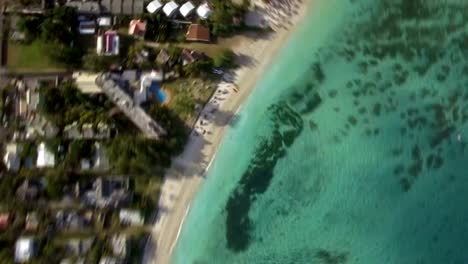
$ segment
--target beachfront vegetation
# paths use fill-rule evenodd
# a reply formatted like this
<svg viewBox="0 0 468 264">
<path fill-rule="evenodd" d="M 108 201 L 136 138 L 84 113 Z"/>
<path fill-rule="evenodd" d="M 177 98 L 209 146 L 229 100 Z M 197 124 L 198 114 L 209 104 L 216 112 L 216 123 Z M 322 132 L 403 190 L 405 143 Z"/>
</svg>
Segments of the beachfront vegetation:
<svg viewBox="0 0 468 264">
<path fill-rule="evenodd" d="M 232 50 L 228 49 L 225 49 L 221 51 L 214 57 L 214 66 L 217 67 L 229 69 L 234 68 L 237 66 L 236 61 L 236 55 Z"/>
<path fill-rule="evenodd" d="M 236 5 L 233 1 L 217 0 L 213 0 L 212 2 L 215 8 L 212 17 L 210 18 L 212 25 L 212 31 L 213 35 L 218 36 L 226 36 L 232 34 L 236 27 L 240 27 L 240 24 L 234 21 L 241 18 L 249 1 L 245 1 L 244 5 Z"/>
</svg>

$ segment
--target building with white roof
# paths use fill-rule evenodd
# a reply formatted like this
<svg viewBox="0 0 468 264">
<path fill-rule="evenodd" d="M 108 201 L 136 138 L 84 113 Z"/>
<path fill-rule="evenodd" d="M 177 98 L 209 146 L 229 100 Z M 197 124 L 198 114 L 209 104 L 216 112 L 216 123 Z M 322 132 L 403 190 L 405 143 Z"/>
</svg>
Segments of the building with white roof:
<svg viewBox="0 0 468 264">
<path fill-rule="evenodd" d="M 15 262 L 20 263 L 24 263 L 30 260 L 34 255 L 34 242 L 32 238 L 22 237 L 17 240 L 15 247 Z"/>
<path fill-rule="evenodd" d="M 108 16 L 104 16 L 97 18 L 97 22 L 100 27 L 110 27 L 112 24 L 112 18 Z"/>
<path fill-rule="evenodd" d="M 140 211 L 136 210 L 126 209 L 121 209 L 119 213 L 119 215 L 120 223 L 124 225 L 135 226 L 139 226 L 143 225 L 144 221 Z"/>
<path fill-rule="evenodd" d="M 151 2 L 147 5 L 146 9 L 148 12 L 152 14 L 159 11 L 163 6 L 163 5 L 159 0 L 155 0 Z"/>
<path fill-rule="evenodd" d="M 54 153 L 53 153 L 47 149 L 44 142 L 43 142 L 39 144 L 37 158 L 36 166 L 40 168 L 48 167 L 52 167 L 55 166 L 55 158 Z"/>
<path fill-rule="evenodd" d="M 163 6 L 163 11 L 167 17 L 169 17 L 173 15 L 178 8 L 180 6 L 174 1 L 172 1 Z"/>
<path fill-rule="evenodd" d="M 140 82 L 140 89 L 134 93 L 134 100 L 136 104 L 140 104 L 147 101 L 148 99 L 148 91 L 151 85 L 155 82 L 160 83 L 163 79 L 163 73 L 159 71 L 154 70 L 149 73 L 145 74 L 142 74 Z"/>
<path fill-rule="evenodd" d="M 211 15 L 213 11 L 209 4 L 206 1 L 205 3 L 199 6 L 196 11 L 198 16 L 202 19 L 207 19 Z"/>
<path fill-rule="evenodd" d="M 22 149 L 18 144 L 14 143 L 11 143 L 6 146 L 5 156 L 4 157 L 4 162 L 7 169 L 11 171 L 18 171 L 20 167 L 20 154 L 22 150 Z"/>
<path fill-rule="evenodd" d="M 180 14 L 186 18 L 187 17 L 195 10 L 195 6 L 189 1 L 186 2 L 186 3 L 181 6 L 179 10 Z"/>
</svg>

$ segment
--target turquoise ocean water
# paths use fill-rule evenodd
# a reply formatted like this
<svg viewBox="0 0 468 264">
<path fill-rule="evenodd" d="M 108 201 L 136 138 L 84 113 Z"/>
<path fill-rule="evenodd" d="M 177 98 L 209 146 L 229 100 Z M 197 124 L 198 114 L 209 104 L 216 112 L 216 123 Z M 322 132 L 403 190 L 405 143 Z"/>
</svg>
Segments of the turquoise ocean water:
<svg viewBox="0 0 468 264">
<path fill-rule="evenodd" d="M 319 264 L 368 263 L 468 263 L 468 148 L 468 0 L 315 0 L 309 16 L 278 57 L 236 118 L 223 143 L 204 184 L 192 205 L 173 256 L 173 263 L 315 263 Z"/>
</svg>

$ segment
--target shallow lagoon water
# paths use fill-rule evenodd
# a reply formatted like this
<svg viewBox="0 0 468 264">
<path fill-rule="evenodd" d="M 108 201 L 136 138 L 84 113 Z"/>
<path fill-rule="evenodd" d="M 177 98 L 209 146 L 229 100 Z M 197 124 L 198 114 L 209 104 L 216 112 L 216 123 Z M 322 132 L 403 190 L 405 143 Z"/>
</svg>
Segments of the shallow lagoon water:
<svg viewBox="0 0 468 264">
<path fill-rule="evenodd" d="M 353 1 L 341 0 L 316 0 L 307 20 L 286 46 L 236 118 L 221 147 L 205 183 L 193 203 L 174 253 L 173 263 L 467 263 L 468 255 L 465 245 L 468 240 L 468 208 L 466 204 L 468 190 L 467 161 L 468 125 L 468 1 L 405 0 Z"/>
</svg>

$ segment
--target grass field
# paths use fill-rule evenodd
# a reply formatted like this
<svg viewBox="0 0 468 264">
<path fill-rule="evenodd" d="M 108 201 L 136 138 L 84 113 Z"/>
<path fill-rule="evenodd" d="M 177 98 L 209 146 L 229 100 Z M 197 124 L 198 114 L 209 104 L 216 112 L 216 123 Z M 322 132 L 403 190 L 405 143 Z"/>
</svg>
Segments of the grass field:
<svg viewBox="0 0 468 264">
<path fill-rule="evenodd" d="M 8 46 L 7 65 L 8 69 L 12 71 L 44 71 L 59 70 L 64 68 L 50 60 L 45 53 L 42 44 L 39 42 L 34 42 L 28 45 L 10 42 Z"/>
<path fill-rule="evenodd" d="M 188 126 L 191 126 L 198 114 L 198 110 L 196 106 L 202 107 L 208 100 L 216 88 L 216 82 L 212 80 L 207 80 L 188 78 L 181 78 L 174 81 L 165 83 L 163 86 L 171 92 L 172 98 L 171 102 L 169 104 L 169 108 L 178 114 L 180 118 L 186 122 Z"/>
</svg>

